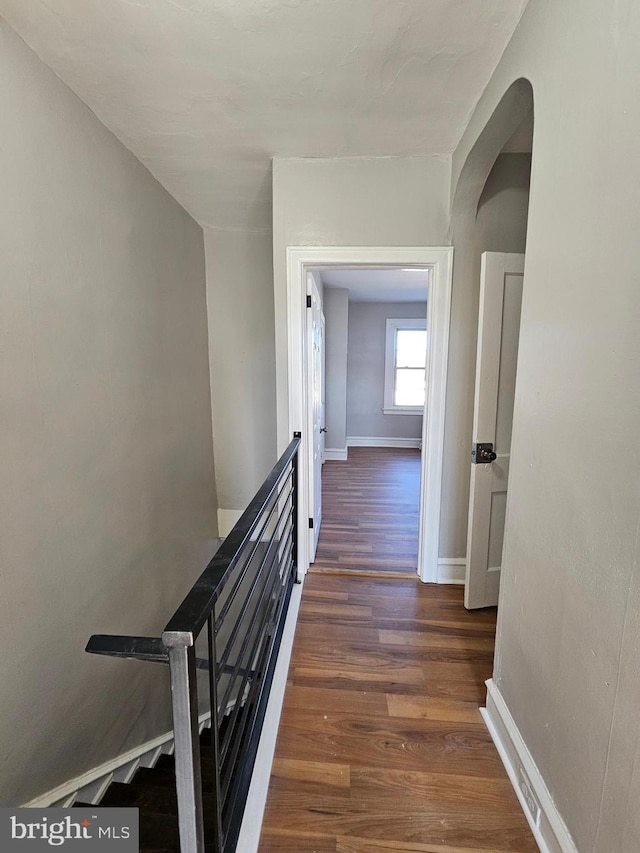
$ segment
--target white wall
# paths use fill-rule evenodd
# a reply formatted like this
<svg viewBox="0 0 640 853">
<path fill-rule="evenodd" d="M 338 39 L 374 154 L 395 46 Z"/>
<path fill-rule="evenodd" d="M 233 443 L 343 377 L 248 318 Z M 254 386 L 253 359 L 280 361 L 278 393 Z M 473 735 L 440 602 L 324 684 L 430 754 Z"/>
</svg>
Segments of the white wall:
<svg viewBox="0 0 640 853">
<path fill-rule="evenodd" d="M 348 339 L 347 404 L 347 437 L 420 439 L 422 430 L 422 415 L 383 414 L 386 340 L 386 319 L 391 318 L 410 319 L 417 318 L 426 319 L 427 303 L 377 303 L 351 302 L 349 306 Z"/>
<path fill-rule="evenodd" d="M 421 158 L 274 159 L 273 164 L 273 253 L 277 398 L 278 402 L 278 443 L 281 449 L 288 442 L 288 409 L 286 291 L 286 246 L 441 246 L 447 244 L 450 167 L 449 158 Z"/>
<path fill-rule="evenodd" d="M 2 688 L 0 723 L 0 804 L 17 805 L 167 730 L 171 724 L 168 672 L 162 667 L 100 658 L 83 653 L 91 632 L 158 635 L 181 597 L 204 566 L 216 531 L 208 369 L 203 239 L 201 229 L 76 97 L 0 21 L 0 113 L 2 117 L 0 219 L 0 339 L 0 470 L 0 681 Z"/>
<path fill-rule="evenodd" d="M 578 0 L 532 0 L 474 115 L 454 159 L 454 187 L 475 144 L 507 88 L 523 75 L 533 83 L 535 123 L 526 263 L 495 679 L 581 853 L 633 853 L 640 849 L 640 749 L 638 651 L 640 644 L 640 463 L 636 446 L 640 425 L 640 362 L 638 257 L 640 162 L 639 154 L 640 5 L 629 0 L 612 3 Z"/>
<path fill-rule="evenodd" d="M 221 512 L 236 517 L 244 510 L 276 460 L 275 419 L 275 377 L 271 234 L 264 232 L 222 232 L 207 230 L 205 234 L 213 428 L 218 500 Z"/>
<path fill-rule="evenodd" d="M 347 373 L 349 297 L 348 289 L 334 288 L 325 287 L 324 292 L 323 305 L 325 317 L 325 373 L 326 425 L 327 429 L 325 445 L 326 449 L 345 451 L 347 435 Z"/>
</svg>

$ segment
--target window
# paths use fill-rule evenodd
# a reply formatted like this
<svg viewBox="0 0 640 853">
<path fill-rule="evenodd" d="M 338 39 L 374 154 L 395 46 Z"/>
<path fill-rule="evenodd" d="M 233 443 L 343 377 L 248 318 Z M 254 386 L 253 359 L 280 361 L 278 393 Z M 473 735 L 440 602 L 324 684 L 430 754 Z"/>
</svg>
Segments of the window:
<svg viewBox="0 0 640 853">
<path fill-rule="evenodd" d="M 420 414 L 424 408 L 426 383 L 426 346 L 427 342 L 426 319 L 387 319 L 386 325 L 385 377 L 383 410 L 385 414 Z"/>
</svg>

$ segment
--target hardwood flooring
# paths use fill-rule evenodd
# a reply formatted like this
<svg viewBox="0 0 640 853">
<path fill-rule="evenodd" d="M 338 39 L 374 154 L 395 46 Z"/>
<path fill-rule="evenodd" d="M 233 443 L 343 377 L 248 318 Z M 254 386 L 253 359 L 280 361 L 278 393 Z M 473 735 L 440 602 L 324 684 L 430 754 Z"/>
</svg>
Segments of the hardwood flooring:
<svg viewBox="0 0 640 853">
<path fill-rule="evenodd" d="M 420 463 L 419 451 L 387 449 L 349 448 L 349 462 L 327 462 L 323 469 L 323 519 L 316 561 L 305 582 L 261 838 L 259 853 L 534 853 L 538 849 L 478 709 L 485 701 L 484 682 L 492 673 L 496 610 L 465 611 L 462 587 L 422 585 L 415 576 L 417 558 Z"/>
<path fill-rule="evenodd" d="M 347 461 L 326 461 L 323 467 L 322 480 L 323 517 L 316 558 L 310 571 L 328 573 L 348 571 L 361 574 L 398 574 L 413 578 L 417 565 L 421 454 L 419 450 L 398 448 L 369 448 L 351 447 Z"/>
<path fill-rule="evenodd" d="M 537 848 L 498 755 L 477 709 L 485 700 L 484 680 L 491 675 L 496 609 L 468 612 L 462 607 L 462 587 L 422 585 L 417 579 L 371 578 L 309 574 L 305 583 L 259 850 L 263 853 L 499 853 L 535 853 Z"/>
</svg>

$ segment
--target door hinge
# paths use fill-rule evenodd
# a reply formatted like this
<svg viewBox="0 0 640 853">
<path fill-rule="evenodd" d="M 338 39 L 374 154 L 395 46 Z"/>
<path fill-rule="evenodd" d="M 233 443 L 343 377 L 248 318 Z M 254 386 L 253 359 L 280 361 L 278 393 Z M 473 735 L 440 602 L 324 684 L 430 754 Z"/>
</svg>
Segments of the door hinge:
<svg viewBox="0 0 640 853">
<path fill-rule="evenodd" d="M 307 295 L 306 300 L 307 309 L 312 307 L 312 299 L 311 295 Z"/>
<path fill-rule="evenodd" d="M 314 520 L 313 518 L 309 518 L 309 529 L 313 529 L 314 527 Z"/>
</svg>

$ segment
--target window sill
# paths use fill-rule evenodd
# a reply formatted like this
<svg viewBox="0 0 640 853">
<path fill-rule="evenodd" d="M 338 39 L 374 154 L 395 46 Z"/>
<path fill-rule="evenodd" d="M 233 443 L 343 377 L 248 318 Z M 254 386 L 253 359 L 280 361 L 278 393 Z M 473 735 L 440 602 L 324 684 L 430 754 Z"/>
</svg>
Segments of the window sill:
<svg viewBox="0 0 640 853">
<path fill-rule="evenodd" d="M 410 415 L 417 416 L 422 415 L 424 411 L 423 407 L 383 407 L 383 414 L 392 415 Z"/>
</svg>

